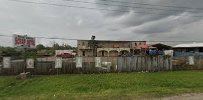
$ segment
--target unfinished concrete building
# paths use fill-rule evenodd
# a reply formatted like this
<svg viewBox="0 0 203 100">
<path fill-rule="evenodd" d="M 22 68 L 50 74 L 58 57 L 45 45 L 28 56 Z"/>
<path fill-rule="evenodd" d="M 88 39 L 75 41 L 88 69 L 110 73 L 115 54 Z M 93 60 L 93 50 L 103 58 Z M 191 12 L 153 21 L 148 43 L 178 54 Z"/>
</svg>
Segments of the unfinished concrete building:
<svg viewBox="0 0 203 100">
<path fill-rule="evenodd" d="M 77 47 L 78 47 L 77 50 L 78 56 L 86 56 L 103 57 L 108 57 L 125 56 L 134 55 L 139 54 L 139 50 L 138 52 L 137 47 L 140 45 L 145 45 L 146 43 L 146 41 L 115 41 L 99 40 L 78 40 Z"/>
</svg>

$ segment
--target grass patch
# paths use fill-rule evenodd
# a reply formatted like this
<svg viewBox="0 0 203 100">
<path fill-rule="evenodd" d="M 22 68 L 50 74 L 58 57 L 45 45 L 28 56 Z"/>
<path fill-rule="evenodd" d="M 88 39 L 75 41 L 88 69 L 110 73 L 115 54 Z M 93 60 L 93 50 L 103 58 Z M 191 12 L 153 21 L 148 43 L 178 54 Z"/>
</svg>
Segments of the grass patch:
<svg viewBox="0 0 203 100">
<path fill-rule="evenodd" d="M 133 73 L 111 74 L 97 74 L 87 75 L 83 74 L 79 75 L 69 75 L 47 76 L 35 76 L 34 78 L 27 80 L 15 80 L 15 76 L 0 76 L 0 99 L 11 100 L 15 99 L 16 100 L 29 100 L 27 99 L 36 100 L 51 100 L 62 99 L 60 100 L 73 99 L 77 100 L 80 99 L 111 99 L 115 100 L 120 99 L 134 99 L 145 98 L 160 97 L 172 95 L 176 95 L 184 93 L 196 93 L 203 92 L 203 71 L 177 71 L 173 72 L 169 72 L 147 73 Z"/>
</svg>

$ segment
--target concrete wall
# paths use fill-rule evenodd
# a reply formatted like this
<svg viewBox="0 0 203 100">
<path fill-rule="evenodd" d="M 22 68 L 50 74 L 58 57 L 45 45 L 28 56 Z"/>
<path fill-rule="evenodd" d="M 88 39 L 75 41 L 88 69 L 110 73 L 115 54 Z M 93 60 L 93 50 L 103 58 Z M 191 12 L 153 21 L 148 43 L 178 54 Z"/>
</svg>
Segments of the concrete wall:
<svg viewBox="0 0 203 100">
<path fill-rule="evenodd" d="M 83 56 L 83 50 L 85 52 L 85 56 L 89 57 L 87 56 L 93 56 L 93 50 L 88 49 L 90 50 L 84 49 L 80 50 L 78 50 L 78 56 Z"/>
<path fill-rule="evenodd" d="M 139 42 L 134 41 L 133 43 L 133 40 L 130 44 L 130 48 L 135 48 L 140 45 L 145 45 L 146 43 L 146 41 L 140 41 L 142 42 L 137 41 Z"/>
<path fill-rule="evenodd" d="M 98 41 L 98 47 L 101 48 L 130 48 L 130 42 L 122 41 Z"/>
<path fill-rule="evenodd" d="M 88 45 L 88 41 L 86 40 L 79 40 L 78 39 L 77 44 L 78 49 L 88 49 L 89 48 Z"/>
<path fill-rule="evenodd" d="M 97 43 L 98 48 L 97 49 L 97 55 L 100 56 L 101 56 L 101 52 L 99 51 L 107 51 L 108 53 L 107 55 L 105 52 L 105 56 L 115 56 L 121 54 L 121 51 L 125 51 L 124 50 L 128 52 L 129 53 L 125 53 L 127 54 L 130 53 L 130 49 L 137 49 L 135 48 L 139 45 L 143 45 L 147 43 L 144 41 L 96 41 Z M 84 50 L 86 54 L 84 55 L 87 56 L 93 56 L 93 48 L 91 48 L 88 46 L 88 42 L 91 40 L 78 40 L 78 45 L 77 43 L 78 49 L 78 54 L 79 56 L 83 56 L 83 52 Z M 112 51 L 116 51 L 119 53 L 113 52 L 109 52 Z"/>
<path fill-rule="evenodd" d="M 83 56 L 83 52 L 85 52 L 85 56 L 93 56 L 93 50 L 89 47 L 88 42 L 90 41 L 84 40 L 78 40 L 77 46 L 77 50 L 78 56 Z"/>
</svg>

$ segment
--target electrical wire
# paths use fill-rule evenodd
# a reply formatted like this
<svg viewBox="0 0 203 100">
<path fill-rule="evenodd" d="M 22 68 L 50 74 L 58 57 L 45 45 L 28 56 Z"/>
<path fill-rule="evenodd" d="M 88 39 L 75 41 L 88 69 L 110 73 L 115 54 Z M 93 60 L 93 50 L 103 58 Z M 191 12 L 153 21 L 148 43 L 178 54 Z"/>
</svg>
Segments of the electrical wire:
<svg viewBox="0 0 203 100">
<path fill-rule="evenodd" d="M 35 38 L 40 38 L 44 39 L 57 40 L 70 40 L 74 41 L 81 40 L 89 40 L 87 39 L 78 39 L 64 38 L 59 38 L 45 37 L 32 37 Z M 203 42 L 203 40 L 199 41 L 198 40 L 194 40 L 188 41 L 190 40 L 180 41 L 152 41 L 150 40 L 145 42 Z M 100 41 L 123 41 L 121 40 L 97 40 Z M 14 36 L 4 35 L 0 35 L 0 37 L 12 37 Z M 139 41 L 146 41 L 144 40 L 136 40 Z M 133 40 L 132 39 L 132 41 L 133 41 Z"/>
<path fill-rule="evenodd" d="M 172 9 L 174 10 L 170 9 L 163 9 L 159 8 L 147 7 L 136 7 L 132 6 L 118 5 L 111 4 L 101 3 L 97 3 L 84 1 L 70 0 L 64 0 L 62 1 L 75 2 L 84 3 L 89 4 L 93 4 L 102 5 L 109 6 L 122 7 L 135 8 L 140 9 L 144 9 L 157 10 L 170 11 L 176 12 L 180 12 L 181 11 L 182 12 L 184 10 L 178 10 Z M 196 13 L 196 11 L 186 11 L 189 12 Z"/>
<path fill-rule="evenodd" d="M 108 11 L 123 12 L 128 12 L 130 11 L 119 10 L 105 9 L 94 8 L 79 6 L 68 5 L 58 4 L 51 3 L 39 2 L 28 1 L 20 0 L 9 0 L 7 1 L 12 1 L 24 3 L 37 4 L 47 5 L 56 6 L 64 7 L 75 8 L 85 9 L 94 10 L 101 10 Z M 155 15 L 159 15 L 168 16 L 172 14 L 163 14 L 155 13 L 143 12 L 139 11 L 141 12 L 132 12 L 135 13 L 150 14 Z M 186 15 L 184 16 L 198 17 L 203 17 L 203 16 L 198 16 L 190 15 Z"/>
<path fill-rule="evenodd" d="M 99 0 L 101 1 L 105 1 L 118 3 L 125 4 L 133 4 L 144 5 L 158 7 L 162 7 L 173 8 L 184 9 L 188 9 L 199 10 L 203 10 L 203 8 L 196 8 L 183 6 L 179 6 L 165 5 L 158 5 L 146 3 L 130 2 L 123 1 L 111 0 Z"/>
</svg>

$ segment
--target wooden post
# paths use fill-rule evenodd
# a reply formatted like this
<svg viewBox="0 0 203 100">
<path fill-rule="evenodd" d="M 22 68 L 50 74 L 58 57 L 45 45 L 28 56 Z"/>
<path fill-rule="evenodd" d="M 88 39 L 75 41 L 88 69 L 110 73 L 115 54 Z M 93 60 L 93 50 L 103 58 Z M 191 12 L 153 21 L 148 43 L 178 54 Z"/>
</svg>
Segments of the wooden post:
<svg viewBox="0 0 203 100">
<path fill-rule="evenodd" d="M 25 63 L 23 72 L 25 73 L 27 68 L 26 69 L 27 65 L 27 61 L 26 63 L 27 55 L 27 48 L 25 46 L 24 51 L 24 65 Z"/>
</svg>

